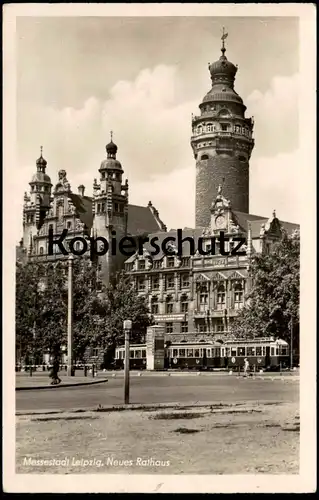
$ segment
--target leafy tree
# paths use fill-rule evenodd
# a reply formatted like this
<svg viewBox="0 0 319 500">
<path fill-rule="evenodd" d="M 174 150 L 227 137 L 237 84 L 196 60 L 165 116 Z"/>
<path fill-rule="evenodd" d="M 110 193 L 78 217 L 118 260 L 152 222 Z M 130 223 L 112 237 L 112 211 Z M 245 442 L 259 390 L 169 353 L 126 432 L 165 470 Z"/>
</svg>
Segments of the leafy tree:
<svg viewBox="0 0 319 500">
<path fill-rule="evenodd" d="M 115 347 L 124 343 L 123 321 L 128 319 L 132 321 L 132 330 L 130 340 L 133 343 L 141 343 L 145 341 L 146 328 L 153 323 L 153 319 L 149 312 L 148 306 L 145 297 L 138 296 L 128 276 L 122 272 L 117 275 L 115 282 L 111 283 L 107 289 L 105 294 L 106 302 L 106 312 L 104 324 L 105 327 L 103 333 L 98 334 L 95 338 L 95 344 L 106 348 L 106 358 L 111 359 L 113 355 Z"/>
<path fill-rule="evenodd" d="M 241 311 L 233 323 L 232 332 L 235 336 L 248 338 L 273 336 L 277 338 L 282 338 L 290 343 L 290 329 L 293 324 L 295 342 L 298 342 L 299 316 L 299 270 L 300 240 L 299 231 L 290 236 L 283 230 L 282 240 L 274 244 L 269 253 L 256 255 L 253 260 L 251 270 L 252 288 L 247 297 L 247 304 Z"/>
</svg>

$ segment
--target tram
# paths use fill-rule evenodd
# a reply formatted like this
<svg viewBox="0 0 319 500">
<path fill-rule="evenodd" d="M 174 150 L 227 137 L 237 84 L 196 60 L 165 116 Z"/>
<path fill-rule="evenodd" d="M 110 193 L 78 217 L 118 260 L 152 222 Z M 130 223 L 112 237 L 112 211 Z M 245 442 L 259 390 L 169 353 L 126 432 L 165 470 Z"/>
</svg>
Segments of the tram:
<svg viewBox="0 0 319 500">
<path fill-rule="evenodd" d="M 219 342 L 192 342 L 171 343 L 165 347 L 164 356 L 164 369 L 207 370 L 221 369 L 228 370 L 240 370 L 244 365 L 245 357 L 249 362 L 250 368 L 256 370 L 260 369 L 274 371 L 290 367 L 289 346 L 287 342 L 282 340 L 269 337 L 270 338 L 243 339 L 227 340 L 223 343 Z M 146 369 L 146 344 L 136 344 L 130 346 L 130 369 Z M 124 346 L 118 346 L 115 351 L 115 358 L 113 366 L 117 369 L 124 369 L 125 350 Z"/>
</svg>

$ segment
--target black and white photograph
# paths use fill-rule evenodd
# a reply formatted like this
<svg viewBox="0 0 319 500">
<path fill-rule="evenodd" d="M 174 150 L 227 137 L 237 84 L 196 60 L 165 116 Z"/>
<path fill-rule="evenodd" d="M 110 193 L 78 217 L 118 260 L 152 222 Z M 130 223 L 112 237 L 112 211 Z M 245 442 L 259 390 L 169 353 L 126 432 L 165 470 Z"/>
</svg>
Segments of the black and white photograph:
<svg viewBox="0 0 319 500">
<path fill-rule="evenodd" d="M 4 6 L 4 176 L 3 199 L 4 229 L 4 318 L 3 322 L 5 491 L 10 492 L 141 492 L 166 493 L 312 492 L 316 490 L 315 444 L 316 335 L 315 314 L 316 230 L 315 223 L 316 79 L 315 5 L 306 4 L 33 4 Z"/>
</svg>

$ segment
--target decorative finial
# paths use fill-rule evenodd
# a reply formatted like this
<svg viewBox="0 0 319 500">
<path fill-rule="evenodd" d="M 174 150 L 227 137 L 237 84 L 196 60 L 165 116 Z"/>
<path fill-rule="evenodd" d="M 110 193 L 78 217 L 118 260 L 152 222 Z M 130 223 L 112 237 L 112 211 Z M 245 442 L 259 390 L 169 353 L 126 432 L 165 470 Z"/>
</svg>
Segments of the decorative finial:
<svg viewBox="0 0 319 500">
<path fill-rule="evenodd" d="M 222 186 L 223 185 L 219 184 L 218 189 L 218 194 L 220 195 L 222 192 Z"/>
<path fill-rule="evenodd" d="M 40 156 L 42 157 L 43 150 L 43 146 L 40 146 Z"/>
<path fill-rule="evenodd" d="M 110 132 L 111 142 L 114 142 L 112 141 L 113 137 L 113 131 L 111 130 Z"/>
<path fill-rule="evenodd" d="M 273 214 L 273 218 L 276 218 L 276 211 L 274 208 Z"/>
<path fill-rule="evenodd" d="M 225 51 L 226 53 L 225 44 L 225 39 L 226 39 L 228 35 L 229 34 L 225 32 L 225 28 L 223 26 L 223 33 L 221 38 L 222 42 L 222 47 L 221 51 L 224 57 Z"/>
</svg>

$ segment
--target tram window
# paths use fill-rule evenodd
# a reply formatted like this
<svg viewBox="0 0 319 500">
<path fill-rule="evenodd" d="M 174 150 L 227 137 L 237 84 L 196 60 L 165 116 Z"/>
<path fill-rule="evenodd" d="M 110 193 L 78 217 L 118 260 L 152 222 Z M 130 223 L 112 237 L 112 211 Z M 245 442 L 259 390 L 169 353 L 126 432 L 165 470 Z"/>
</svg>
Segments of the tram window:
<svg viewBox="0 0 319 500">
<path fill-rule="evenodd" d="M 130 357 L 131 359 L 134 358 L 134 351 L 130 351 Z"/>
<path fill-rule="evenodd" d="M 215 351 L 215 357 L 219 358 L 220 356 L 220 348 L 216 348 Z"/>
<path fill-rule="evenodd" d="M 247 347 L 247 356 L 255 356 L 255 347 Z"/>
<path fill-rule="evenodd" d="M 193 356 L 193 349 L 187 349 L 187 356 L 188 358 L 192 358 Z"/>
<path fill-rule="evenodd" d="M 143 349 L 142 352 L 142 357 L 145 358 L 146 358 L 146 350 Z"/>
<path fill-rule="evenodd" d="M 207 357 L 209 357 L 210 359 L 211 355 L 211 349 L 207 349 L 206 352 Z"/>
<path fill-rule="evenodd" d="M 261 346 L 257 346 L 256 349 L 256 356 L 261 356 L 262 354 L 262 348 Z"/>
<path fill-rule="evenodd" d="M 262 346 L 262 355 L 265 356 L 266 354 L 266 347 L 264 346 Z"/>
<path fill-rule="evenodd" d="M 224 357 L 225 355 L 225 349 L 223 348 L 221 348 L 221 357 Z"/>
<path fill-rule="evenodd" d="M 226 348 L 225 351 L 225 353 L 226 357 L 230 356 L 230 348 Z"/>
<path fill-rule="evenodd" d="M 178 349 L 173 349 L 173 357 L 177 357 L 178 355 Z"/>
<path fill-rule="evenodd" d="M 235 348 L 231 348 L 231 356 L 237 356 L 237 349 Z"/>
<path fill-rule="evenodd" d="M 179 357 L 183 357 L 181 358 L 185 357 L 185 349 L 179 349 Z"/>
<path fill-rule="evenodd" d="M 247 355 L 245 353 L 245 347 L 238 347 L 238 356 L 243 356 Z"/>
<path fill-rule="evenodd" d="M 135 353 L 135 358 L 141 358 L 141 350 L 136 350 Z"/>
<path fill-rule="evenodd" d="M 271 347 L 271 356 L 275 356 L 274 355 L 275 350 L 274 347 Z"/>
<path fill-rule="evenodd" d="M 199 357 L 200 356 L 199 349 L 195 349 L 194 352 L 195 357 Z"/>
<path fill-rule="evenodd" d="M 285 355 L 283 356 L 287 355 L 287 348 L 285 347 L 281 347 L 281 355 Z"/>
<path fill-rule="evenodd" d="M 122 353 L 122 359 L 126 358 L 125 357 L 125 351 L 122 351 L 121 355 Z"/>
<path fill-rule="evenodd" d="M 280 355 L 279 354 L 279 348 L 277 347 L 275 351 L 276 352 L 276 356 Z"/>
</svg>

